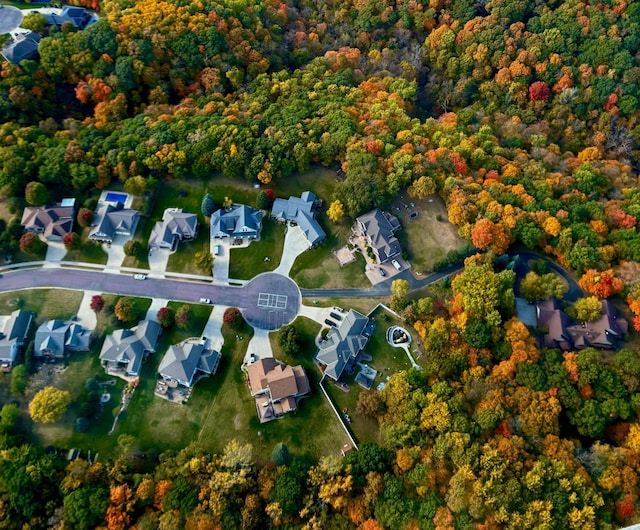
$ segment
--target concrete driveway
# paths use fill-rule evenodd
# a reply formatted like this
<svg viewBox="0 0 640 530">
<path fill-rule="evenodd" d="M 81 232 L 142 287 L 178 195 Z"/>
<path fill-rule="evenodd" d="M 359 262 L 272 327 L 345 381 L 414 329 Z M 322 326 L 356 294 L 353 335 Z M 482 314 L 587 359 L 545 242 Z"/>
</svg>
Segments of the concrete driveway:
<svg viewBox="0 0 640 530">
<path fill-rule="evenodd" d="M 165 273 L 171 251 L 167 249 L 159 249 L 149 249 L 148 259 L 150 271 L 149 276 L 163 278 Z"/>
<path fill-rule="evenodd" d="M 230 252 L 230 239 L 218 239 L 210 238 L 210 247 L 214 260 L 213 272 L 214 282 L 219 283 L 227 284 L 229 280 Z M 215 249 L 216 244 L 219 246 L 219 251 L 216 256 Z"/>
<path fill-rule="evenodd" d="M 244 360 L 245 364 L 249 362 L 252 354 L 258 359 L 273 357 L 273 354 L 269 338 L 269 331 L 255 328 L 254 335 L 249 343 Z"/>
<path fill-rule="evenodd" d="M 209 347 L 214 350 L 220 352 L 224 343 L 224 339 L 221 332 L 223 321 L 223 315 L 228 306 L 220 305 L 215 305 L 202 333 L 202 336 L 207 338 Z"/>
<path fill-rule="evenodd" d="M 273 272 L 280 274 L 284 276 L 289 276 L 292 267 L 297 257 L 309 248 L 309 244 L 303 232 L 298 225 L 293 227 L 289 225 L 286 232 L 284 246 L 281 261 L 277 268 Z"/>
<path fill-rule="evenodd" d="M 169 300 L 164 298 L 151 298 L 151 304 L 144 318 L 146 320 L 150 320 L 157 321 L 157 313 L 161 308 L 166 306 Z"/>
<path fill-rule="evenodd" d="M 47 241 L 47 248 L 45 260 L 50 264 L 56 264 L 63 260 L 67 252 L 62 241 Z"/>
<path fill-rule="evenodd" d="M 77 319 L 81 326 L 89 330 L 94 330 L 96 326 L 97 322 L 96 314 L 94 312 L 90 307 L 92 296 L 101 294 L 101 291 L 85 291 L 77 313 Z"/>
<path fill-rule="evenodd" d="M 114 240 L 111 244 L 103 243 L 102 246 L 103 250 L 107 253 L 108 257 L 107 263 L 105 267 L 106 270 L 120 269 L 126 256 L 123 248 L 124 244 L 133 238 L 133 236 L 116 235 Z"/>
<path fill-rule="evenodd" d="M 329 314 L 333 311 L 333 307 L 325 307 L 311 306 L 301 305 L 299 309 L 299 315 L 306 317 L 319 323 L 324 326 L 327 325 L 324 323 L 325 319 L 330 318 Z"/>
</svg>

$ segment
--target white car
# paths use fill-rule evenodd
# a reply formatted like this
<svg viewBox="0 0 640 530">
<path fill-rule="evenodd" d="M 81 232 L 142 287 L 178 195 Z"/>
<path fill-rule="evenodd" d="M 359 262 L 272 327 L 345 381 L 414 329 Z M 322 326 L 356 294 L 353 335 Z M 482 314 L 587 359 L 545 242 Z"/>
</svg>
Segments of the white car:
<svg viewBox="0 0 640 530">
<path fill-rule="evenodd" d="M 210 304 L 211 302 L 212 301 L 208 298 L 200 298 L 199 301 L 199 303 L 204 304 Z"/>
<path fill-rule="evenodd" d="M 132 277 L 137 280 L 144 280 L 146 279 L 146 275 L 144 274 L 136 274 Z"/>
</svg>

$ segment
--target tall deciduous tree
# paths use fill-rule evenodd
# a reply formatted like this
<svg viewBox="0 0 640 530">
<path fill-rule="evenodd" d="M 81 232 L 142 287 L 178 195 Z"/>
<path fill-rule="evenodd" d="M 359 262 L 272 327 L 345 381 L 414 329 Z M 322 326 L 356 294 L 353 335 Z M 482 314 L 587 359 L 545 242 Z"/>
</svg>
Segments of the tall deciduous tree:
<svg viewBox="0 0 640 530">
<path fill-rule="evenodd" d="M 123 322 L 132 322 L 138 317 L 139 313 L 139 309 L 135 299 L 128 297 L 123 297 L 118 300 L 114 309 L 114 313 L 117 319 Z"/>
<path fill-rule="evenodd" d="M 45 185 L 37 181 L 33 181 L 28 183 L 25 189 L 25 198 L 28 204 L 34 206 L 41 206 L 45 204 L 49 198 L 49 194 L 48 190 Z"/>
<path fill-rule="evenodd" d="M 105 301 L 102 295 L 98 294 L 92 296 L 90 303 L 90 309 L 97 314 L 97 313 L 101 312 L 104 307 L 105 303 Z"/>
<path fill-rule="evenodd" d="M 331 204 L 327 211 L 327 216 L 332 222 L 337 223 L 341 221 L 345 214 L 345 208 L 340 200 L 334 200 Z"/>
<path fill-rule="evenodd" d="M 519 287 L 521 296 L 530 302 L 534 302 L 546 299 L 552 297 L 561 298 L 564 291 L 564 287 L 560 278 L 555 273 L 550 273 L 539 275 L 535 271 L 530 271 L 521 281 Z"/>
<path fill-rule="evenodd" d="M 66 411 L 68 406 L 71 402 L 71 393 L 51 386 L 47 386 L 36 394 L 29 404 L 29 412 L 33 421 L 40 423 L 52 423 L 57 421 L 63 416 Z"/>
</svg>

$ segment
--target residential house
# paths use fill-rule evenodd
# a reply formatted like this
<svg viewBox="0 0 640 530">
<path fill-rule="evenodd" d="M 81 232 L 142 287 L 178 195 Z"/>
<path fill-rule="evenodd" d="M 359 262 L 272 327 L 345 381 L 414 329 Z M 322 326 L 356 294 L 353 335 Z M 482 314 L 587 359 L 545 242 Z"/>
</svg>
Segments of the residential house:
<svg viewBox="0 0 640 530">
<path fill-rule="evenodd" d="M 63 201 L 52 206 L 26 207 L 23 212 L 21 223 L 24 227 L 25 232 L 30 232 L 41 234 L 48 241 L 60 241 L 65 235 L 73 230 L 73 226 L 75 213 L 75 199 L 64 199 Z"/>
<path fill-rule="evenodd" d="M 324 374 L 334 380 L 338 381 L 347 365 L 355 362 L 356 357 L 365 347 L 368 341 L 368 330 L 369 318 L 356 311 L 351 309 L 337 327 L 331 328 L 325 341 L 320 344 L 315 360 Z"/>
<path fill-rule="evenodd" d="M 588 347 L 592 347 L 606 349 L 615 349 L 619 347 L 621 341 L 628 332 L 628 323 L 624 318 L 620 317 L 617 310 L 613 304 L 606 300 L 603 300 L 600 318 L 594 321 L 572 325 L 567 328 L 575 349 L 580 349 Z"/>
<path fill-rule="evenodd" d="M 105 339 L 99 358 L 106 372 L 118 374 L 123 372 L 127 376 L 135 376 L 139 375 L 143 359 L 149 354 L 155 352 L 157 341 L 161 331 L 161 326 L 157 322 L 149 320 L 143 320 L 133 329 L 120 329 L 109 335 Z"/>
<path fill-rule="evenodd" d="M 139 218 L 139 212 L 135 210 L 126 208 L 120 203 L 114 204 L 106 204 L 96 216 L 98 220 L 96 225 L 92 229 L 89 236 L 90 240 L 112 243 L 117 235 L 132 236 L 135 232 Z"/>
<path fill-rule="evenodd" d="M 97 15 L 93 14 L 82 7 L 72 6 L 67 5 L 58 10 L 49 10 L 44 14 L 45 18 L 45 24 L 50 26 L 54 25 L 59 27 L 67 23 L 72 25 L 81 30 L 98 21 Z"/>
<path fill-rule="evenodd" d="M 20 33 L 11 38 L 0 51 L 0 54 L 9 62 L 13 64 L 19 64 L 21 61 L 35 58 L 38 52 L 38 48 L 41 36 L 38 32 L 33 31 L 29 31 L 25 33 Z"/>
<path fill-rule="evenodd" d="M 194 239 L 197 235 L 198 221 L 197 215 L 186 212 L 178 208 L 171 208 L 165 210 L 161 221 L 156 223 L 151 233 L 149 240 L 149 248 L 163 248 L 175 250 L 179 241 Z"/>
<path fill-rule="evenodd" d="M 354 232 L 364 238 L 374 254 L 379 263 L 384 263 L 393 258 L 401 254 L 401 246 L 394 234 L 401 227 L 398 218 L 390 214 L 379 209 L 375 209 L 357 218 L 355 223 Z"/>
<path fill-rule="evenodd" d="M 301 229 L 311 248 L 321 242 L 326 238 L 326 234 L 317 221 L 316 216 L 319 201 L 313 193 L 309 191 L 305 191 L 300 198 L 292 196 L 287 200 L 279 198 L 275 199 L 271 213 L 277 220 L 297 225 Z"/>
<path fill-rule="evenodd" d="M 581 349 L 588 347 L 607 349 L 614 349 L 619 347 L 621 341 L 628 330 L 628 322 L 623 318 L 619 316 L 615 306 L 606 300 L 602 301 L 601 315 L 599 319 L 589 322 L 584 322 L 572 324 L 568 316 L 560 309 L 555 298 L 536 303 L 537 325 L 545 331 L 542 340 L 542 346 L 550 348 L 559 348 L 564 350 Z"/>
<path fill-rule="evenodd" d="M 298 401 L 309 392 L 310 388 L 306 374 L 302 366 L 296 366 L 292 367 L 279 362 L 270 357 L 255 361 L 246 367 L 251 394 L 255 399 L 256 407 L 261 424 L 280 417 L 285 414 L 296 410 Z"/>
<path fill-rule="evenodd" d="M 91 335 L 90 331 L 84 328 L 75 322 L 58 320 L 50 320 L 40 325 L 36 332 L 35 339 L 34 357 L 47 358 L 52 360 L 57 359 L 62 359 L 69 351 L 86 351 L 90 350 Z"/>
<path fill-rule="evenodd" d="M 548 348 L 559 348 L 566 350 L 571 349 L 571 338 L 567 331 L 570 321 L 569 317 L 559 308 L 558 302 L 555 297 L 536 303 L 537 326 L 543 329 L 545 332 L 542 339 L 542 346 Z"/>
<path fill-rule="evenodd" d="M 198 380 L 197 376 L 204 375 L 213 375 L 216 371 L 221 357 L 220 353 L 206 347 L 207 340 L 203 338 L 201 339 L 189 339 L 179 344 L 170 346 L 159 365 L 158 371 L 160 376 L 164 381 L 168 381 L 189 388 Z"/>
<path fill-rule="evenodd" d="M 211 220 L 211 238 L 224 238 L 228 237 L 246 239 L 257 239 L 260 235 L 262 224 L 261 220 L 262 216 L 260 211 L 249 207 L 245 205 L 234 204 L 230 209 L 220 209 L 213 213 Z"/>
<path fill-rule="evenodd" d="M 9 371 L 15 361 L 20 348 L 24 347 L 26 343 L 26 339 L 31 323 L 33 317 L 33 313 L 22 310 L 14 310 L 7 319 L 0 334 L 0 365 L 4 371 Z"/>
</svg>

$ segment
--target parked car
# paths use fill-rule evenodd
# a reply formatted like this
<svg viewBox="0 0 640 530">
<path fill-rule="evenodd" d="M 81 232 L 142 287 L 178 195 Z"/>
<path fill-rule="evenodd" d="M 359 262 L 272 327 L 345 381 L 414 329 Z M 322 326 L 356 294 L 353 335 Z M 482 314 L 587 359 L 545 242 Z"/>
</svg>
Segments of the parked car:
<svg viewBox="0 0 640 530">
<path fill-rule="evenodd" d="M 144 280 L 146 279 L 146 275 L 144 274 L 134 274 L 134 279 L 139 280 Z"/>
<path fill-rule="evenodd" d="M 212 301 L 208 298 L 200 298 L 199 301 L 199 303 L 204 304 L 210 304 L 211 302 Z"/>
<path fill-rule="evenodd" d="M 383 277 L 387 276 L 386 275 L 386 271 L 381 267 L 380 266 L 379 271 L 380 275 Z"/>
<path fill-rule="evenodd" d="M 393 259 L 391 263 L 399 272 L 402 268 L 398 261 L 394 259 Z"/>
<path fill-rule="evenodd" d="M 333 312 L 330 312 L 330 317 L 338 321 L 342 320 L 342 317 L 339 315 Z"/>
<path fill-rule="evenodd" d="M 214 244 L 214 255 L 216 256 L 220 255 L 220 249 L 221 249 L 220 245 L 216 244 L 215 246 Z"/>
<path fill-rule="evenodd" d="M 331 320 L 325 318 L 324 323 L 327 325 L 331 327 L 336 327 L 337 325 L 336 323 Z"/>
</svg>

